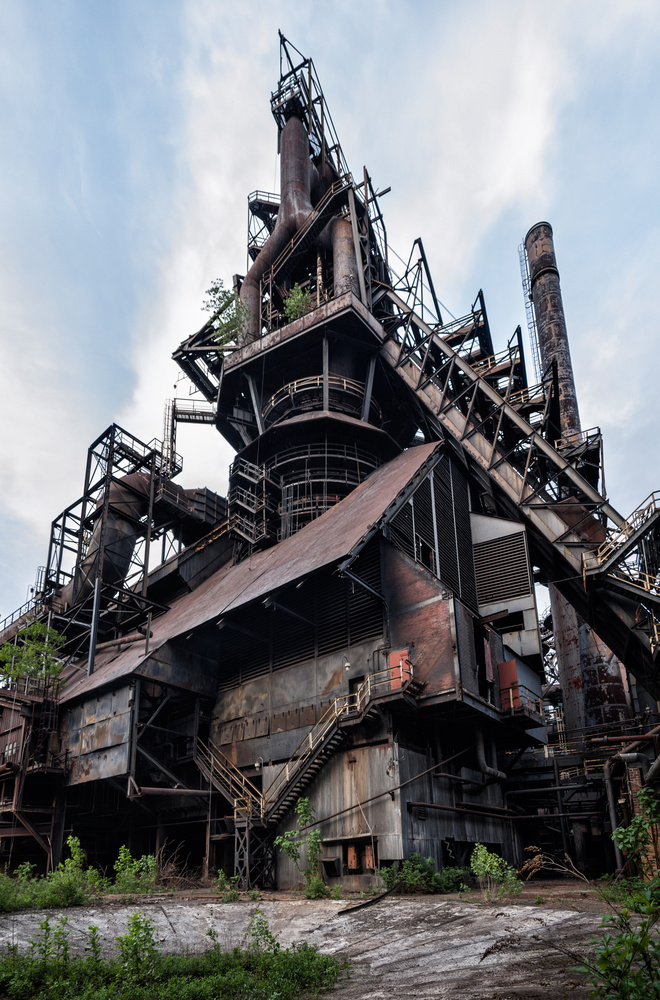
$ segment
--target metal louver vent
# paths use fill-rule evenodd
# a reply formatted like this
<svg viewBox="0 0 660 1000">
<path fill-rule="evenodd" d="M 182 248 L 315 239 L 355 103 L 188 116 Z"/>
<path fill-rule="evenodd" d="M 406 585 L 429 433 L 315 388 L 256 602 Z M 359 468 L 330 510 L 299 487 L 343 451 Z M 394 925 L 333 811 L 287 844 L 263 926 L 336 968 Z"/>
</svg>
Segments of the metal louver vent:
<svg viewBox="0 0 660 1000">
<path fill-rule="evenodd" d="M 532 591 L 524 532 L 518 532 L 514 534 L 488 540 L 474 545 L 474 560 L 478 601 L 480 606 L 502 602 L 526 596 Z"/>
</svg>

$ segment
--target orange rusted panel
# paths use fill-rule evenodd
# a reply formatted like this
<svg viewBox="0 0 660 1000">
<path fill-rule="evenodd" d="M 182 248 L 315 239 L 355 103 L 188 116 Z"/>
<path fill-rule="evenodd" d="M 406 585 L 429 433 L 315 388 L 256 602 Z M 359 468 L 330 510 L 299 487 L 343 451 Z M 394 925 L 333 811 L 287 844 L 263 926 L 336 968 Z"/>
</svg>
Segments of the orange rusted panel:
<svg viewBox="0 0 660 1000">
<path fill-rule="evenodd" d="M 409 660 L 408 649 L 391 651 L 389 655 L 389 663 L 391 683 L 392 690 L 400 689 L 405 682 L 411 678 L 412 672 Z"/>
</svg>

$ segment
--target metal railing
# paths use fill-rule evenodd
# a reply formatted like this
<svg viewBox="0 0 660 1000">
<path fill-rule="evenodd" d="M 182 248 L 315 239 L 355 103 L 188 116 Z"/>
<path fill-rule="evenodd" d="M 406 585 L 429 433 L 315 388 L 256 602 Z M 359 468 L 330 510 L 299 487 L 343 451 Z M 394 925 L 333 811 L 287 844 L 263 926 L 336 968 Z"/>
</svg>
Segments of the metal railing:
<svg viewBox="0 0 660 1000">
<path fill-rule="evenodd" d="M 542 696 L 532 691 L 525 686 L 516 682 L 500 689 L 500 694 L 502 710 L 508 712 L 512 715 L 523 714 L 538 717 L 541 722 L 544 718 L 544 709 Z"/>
<path fill-rule="evenodd" d="M 271 811 L 303 769 L 308 761 L 323 745 L 337 728 L 340 720 L 348 715 L 361 713 L 369 702 L 386 687 L 392 690 L 401 689 L 405 683 L 412 679 L 412 665 L 402 660 L 400 664 L 367 676 L 365 680 L 356 691 L 335 699 L 319 721 L 304 739 L 264 793 L 264 813 Z"/>
<path fill-rule="evenodd" d="M 195 760 L 204 777 L 212 784 L 218 781 L 234 802 L 235 811 L 243 813 L 249 817 L 255 813 L 261 817 L 263 810 L 263 798 L 261 793 L 233 763 L 222 752 L 213 742 L 209 741 L 207 745 L 198 740 L 194 756 Z"/>
<path fill-rule="evenodd" d="M 235 816 L 239 818 L 256 816 L 262 820 L 272 813 L 310 761 L 329 740 L 337 729 L 340 721 L 347 716 L 360 714 L 374 697 L 390 691 L 403 690 L 412 679 L 413 673 L 412 665 L 402 657 L 399 664 L 368 675 L 356 691 L 335 699 L 318 722 L 310 731 L 275 777 L 264 793 L 260 792 L 211 740 L 207 746 L 198 740 L 195 757 L 198 767 L 206 779 L 212 783 L 218 781 L 234 803 Z"/>
<path fill-rule="evenodd" d="M 653 491 L 638 507 L 623 524 L 611 532 L 607 540 L 596 549 L 584 554 L 585 566 L 589 569 L 599 567 L 613 555 L 617 549 L 623 545 L 634 533 L 638 531 L 651 516 L 660 510 L 660 491 Z M 639 573 L 640 578 L 646 574 Z"/>
<path fill-rule="evenodd" d="M 291 409 L 296 406 L 295 396 L 315 390 L 318 392 L 324 389 L 324 375 L 319 375 L 296 380 L 284 386 L 274 393 L 265 405 L 262 412 L 262 416 L 265 421 L 271 412 L 283 403 L 289 401 Z M 364 383 L 340 376 L 328 375 L 328 393 L 339 392 L 355 397 L 356 402 L 350 407 L 353 412 L 361 411 L 365 388 Z M 370 408 L 374 410 L 377 417 L 381 417 L 380 407 L 372 398 Z"/>
</svg>

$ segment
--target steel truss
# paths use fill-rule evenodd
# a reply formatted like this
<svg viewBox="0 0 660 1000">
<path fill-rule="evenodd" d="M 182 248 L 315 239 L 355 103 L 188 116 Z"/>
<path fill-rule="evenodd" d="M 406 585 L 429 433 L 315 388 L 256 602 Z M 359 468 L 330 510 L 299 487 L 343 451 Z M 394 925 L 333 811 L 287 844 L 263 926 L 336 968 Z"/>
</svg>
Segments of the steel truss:
<svg viewBox="0 0 660 1000">
<path fill-rule="evenodd" d="M 554 581 L 651 693 L 660 690 L 656 657 L 660 649 L 660 589 L 656 540 L 660 505 L 648 501 L 627 523 L 593 483 L 602 480 L 602 470 L 593 456 L 600 453 L 600 432 L 585 432 L 584 442 L 558 441 L 555 449 L 557 420 L 551 415 L 557 387 L 547 383 L 537 389 L 513 390 L 511 368 L 504 384 L 498 382 L 496 357 L 474 367 L 442 337 L 443 330 L 434 330 L 420 318 L 394 290 L 384 292 L 395 311 L 385 322 L 382 355 L 423 403 L 436 422 L 437 432 L 453 439 L 473 465 L 487 474 L 513 515 L 522 514 L 538 543 L 537 554 L 550 583 Z M 587 592 L 587 575 L 594 579 Z"/>
</svg>

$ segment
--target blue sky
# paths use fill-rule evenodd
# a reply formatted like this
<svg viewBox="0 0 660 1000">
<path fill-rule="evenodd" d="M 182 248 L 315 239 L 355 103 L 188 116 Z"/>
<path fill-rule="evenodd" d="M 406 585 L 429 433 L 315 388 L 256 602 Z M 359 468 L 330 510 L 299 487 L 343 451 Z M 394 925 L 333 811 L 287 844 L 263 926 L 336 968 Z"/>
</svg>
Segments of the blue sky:
<svg viewBox="0 0 660 1000">
<path fill-rule="evenodd" d="M 366 163 L 376 184 L 393 190 L 382 202 L 391 244 L 404 257 L 414 237 L 422 235 L 439 295 L 456 315 L 466 311 L 482 286 L 498 348 L 525 319 L 516 247 L 531 224 L 547 218 L 553 226 L 584 427 L 599 424 L 605 433 L 607 482 L 612 502 L 626 515 L 660 482 L 656 417 L 658 332 L 655 291 L 660 264 L 660 99 L 660 5 L 654 2 L 587 0 L 540 5 L 532 0 L 340 1 L 332 7 L 304 2 L 256 2 L 242 6 L 220 0 L 0 0 L 0 361 L 0 618 L 22 603 L 46 552 L 50 521 L 80 494 L 87 445 L 114 420 L 146 440 L 161 434 L 164 399 L 173 394 L 178 370 L 169 359 L 174 346 L 200 326 L 202 294 L 213 278 L 245 270 L 246 194 L 256 188 L 275 190 L 277 180 L 276 134 L 268 102 L 278 74 L 278 29 L 313 57 L 349 164 L 355 173 Z M 180 433 L 184 485 L 206 485 L 224 491 L 230 452 L 212 428 L 191 426 Z"/>
</svg>

